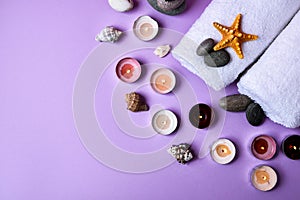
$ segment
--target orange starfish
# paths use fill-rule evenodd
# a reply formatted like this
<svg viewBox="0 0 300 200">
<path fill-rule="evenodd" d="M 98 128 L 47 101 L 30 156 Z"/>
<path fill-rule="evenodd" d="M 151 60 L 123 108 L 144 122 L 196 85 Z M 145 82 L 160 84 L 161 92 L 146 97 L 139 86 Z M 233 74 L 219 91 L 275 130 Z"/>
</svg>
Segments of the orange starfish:
<svg viewBox="0 0 300 200">
<path fill-rule="evenodd" d="M 216 22 L 213 23 L 214 27 L 221 33 L 223 37 L 221 41 L 214 46 L 214 50 L 216 51 L 227 47 L 232 47 L 240 59 L 243 59 L 244 57 L 241 46 L 242 43 L 248 41 L 252 40 L 256 40 L 258 37 L 257 35 L 247 34 L 248 33 L 243 33 L 240 28 L 241 20 L 241 14 L 238 14 L 233 23 L 230 27 L 225 26 L 220 24 Z"/>
</svg>

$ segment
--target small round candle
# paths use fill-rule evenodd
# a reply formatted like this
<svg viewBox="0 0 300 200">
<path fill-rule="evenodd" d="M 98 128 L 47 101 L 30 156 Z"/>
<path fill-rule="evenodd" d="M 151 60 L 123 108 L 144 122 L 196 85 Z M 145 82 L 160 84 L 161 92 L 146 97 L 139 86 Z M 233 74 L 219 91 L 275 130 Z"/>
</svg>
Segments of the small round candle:
<svg viewBox="0 0 300 200">
<path fill-rule="evenodd" d="M 251 150 L 254 156 L 259 159 L 264 160 L 268 160 L 272 158 L 275 155 L 277 147 L 276 142 L 271 136 L 264 135 L 260 135 L 254 139 L 251 146 Z"/>
<path fill-rule="evenodd" d="M 141 16 L 135 21 L 133 26 L 134 34 L 140 39 L 144 41 L 149 41 L 155 38 L 158 33 L 159 27 L 158 29 L 158 24 L 155 20 L 148 16 Z"/>
<path fill-rule="evenodd" d="M 298 135 L 292 135 L 288 137 L 282 142 L 282 148 L 285 155 L 289 158 L 295 160 L 299 160 L 300 158 L 300 136 Z"/>
<path fill-rule="evenodd" d="M 226 139 L 219 139 L 211 146 L 211 150 L 210 152 L 212 159 L 216 162 L 220 164 L 227 164 L 231 162 L 234 158 L 236 153 L 236 149 L 235 146 L 230 140 Z"/>
<path fill-rule="evenodd" d="M 164 135 L 168 135 L 174 132 L 178 124 L 176 115 L 171 111 L 169 110 L 161 110 L 154 114 L 154 115 L 152 119 L 152 126 L 155 131 L 160 134 Z"/>
<path fill-rule="evenodd" d="M 138 80 L 141 74 L 141 67 L 139 63 L 136 59 L 132 58 L 122 58 L 117 64 L 116 69 L 116 73 L 119 79 L 123 81 L 128 83 L 132 83 Z"/>
<path fill-rule="evenodd" d="M 174 88 L 176 84 L 176 78 L 173 72 L 170 70 L 166 68 L 162 68 L 157 70 L 152 74 L 152 75 L 150 80 L 152 88 L 157 92 L 161 94 L 165 94 L 171 92 Z"/>
<path fill-rule="evenodd" d="M 193 106 L 190 110 L 189 115 L 189 119 L 192 125 L 196 127 L 196 128 L 203 129 L 209 127 L 213 119 L 213 111 L 210 106 L 200 103 L 202 104 L 197 104 Z"/>
<path fill-rule="evenodd" d="M 251 174 L 251 182 L 254 187 L 259 190 L 264 191 L 268 191 L 274 188 L 277 182 L 277 175 L 274 169 L 269 166 L 268 166 L 262 165 L 264 166 L 259 166 L 253 169 L 252 173 Z"/>
</svg>

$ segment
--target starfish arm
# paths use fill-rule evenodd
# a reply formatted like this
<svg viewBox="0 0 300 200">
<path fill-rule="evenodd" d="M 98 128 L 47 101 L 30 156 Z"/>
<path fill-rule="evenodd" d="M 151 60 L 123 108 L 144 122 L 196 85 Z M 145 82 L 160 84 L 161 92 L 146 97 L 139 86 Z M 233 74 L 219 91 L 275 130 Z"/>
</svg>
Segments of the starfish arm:
<svg viewBox="0 0 300 200">
<path fill-rule="evenodd" d="M 216 44 L 213 49 L 216 51 L 230 46 L 230 43 L 233 41 L 234 37 L 233 35 L 229 35 L 228 37 L 224 37 L 221 41 Z"/>
<path fill-rule="evenodd" d="M 223 36 L 227 31 L 228 34 L 229 30 L 230 32 L 229 27 L 222 25 L 216 22 L 214 22 L 213 25 Z"/>
<path fill-rule="evenodd" d="M 230 46 L 232 47 L 240 59 L 243 59 L 244 57 L 241 46 L 241 44 L 238 39 L 239 38 L 234 38 L 234 39 Z"/>
<path fill-rule="evenodd" d="M 241 19 L 242 15 L 240 14 L 238 14 L 235 19 L 231 27 L 231 28 L 235 30 L 239 30 L 240 29 Z"/>
<path fill-rule="evenodd" d="M 257 35 L 247 34 L 242 34 L 241 40 L 242 39 L 244 41 L 249 41 L 258 39 L 258 36 Z"/>
</svg>

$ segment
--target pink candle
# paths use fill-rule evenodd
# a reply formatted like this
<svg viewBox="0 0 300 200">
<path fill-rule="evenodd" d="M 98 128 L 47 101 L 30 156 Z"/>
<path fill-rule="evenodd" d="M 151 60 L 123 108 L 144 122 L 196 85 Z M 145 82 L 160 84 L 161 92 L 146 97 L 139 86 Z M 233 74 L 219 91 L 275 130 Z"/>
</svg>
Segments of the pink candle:
<svg viewBox="0 0 300 200">
<path fill-rule="evenodd" d="M 122 58 L 117 64 L 116 69 L 116 73 L 119 79 L 123 81 L 128 83 L 132 83 L 138 80 L 141 74 L 141 67 L 139 63 L 136 59 L 132 58 Z"/>
<path fill-rule="evenodd" d="M 272 158 L 275 155 L 277 147 L 276 142 L 272 137 L 265 135 L 260 135 L 253 140 L 251 147 L 252 152 L 255 157 L 262 160 L 268 160 Z"/>
</svg>

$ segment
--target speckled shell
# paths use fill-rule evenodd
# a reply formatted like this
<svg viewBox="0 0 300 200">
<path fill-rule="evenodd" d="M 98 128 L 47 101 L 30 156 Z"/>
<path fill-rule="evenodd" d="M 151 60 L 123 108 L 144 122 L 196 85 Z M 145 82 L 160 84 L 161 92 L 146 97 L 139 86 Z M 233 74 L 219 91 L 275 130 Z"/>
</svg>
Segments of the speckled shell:
<svg viewBox="0 0 300 200">
<path fill-rule="evenodd" d="M 95 40 L 101 42 L 109 42 L 113 43 L 117 41 L 122 34 L 122 31 L 118 30 L 115 28 L 111 26 L 107 26 L 107 27 L 103 29 L 100 33 L 96 35 Z"/>
<path fill-rule="evenodd" d="M 192 152 L 190 150 L 190 145 L 185 143 L 184 143 L 177 145 L 173 145 L 168 149 L 168 153 L 172 155 L 179 163 L 184 164 L 192 160 L 193 158 Z"/>
<path fill-rule="evenodd" d="M 127 104 L 127 109 L 133 112 L 145 111 L 149 110 L 149 109 L 148 105 L 145 102 L 143 97 L 139 94 L 135 92 L 131 92 L 133 93 L 126 94 L 125 96 Z"/>
</svg>

